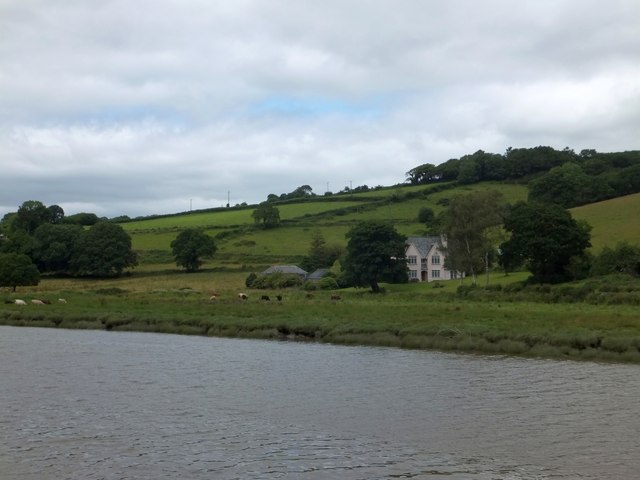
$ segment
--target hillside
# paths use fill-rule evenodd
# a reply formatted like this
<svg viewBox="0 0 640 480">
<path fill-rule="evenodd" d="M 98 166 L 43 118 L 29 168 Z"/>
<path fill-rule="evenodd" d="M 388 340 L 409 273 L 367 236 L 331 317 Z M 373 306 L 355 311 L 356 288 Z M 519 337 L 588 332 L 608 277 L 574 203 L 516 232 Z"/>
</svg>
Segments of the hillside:
<svg viewBox="0 0 640 480">
<path fill-rule="evenodd" d="M 454 196 L 480 190 L 496 190 L 502 193 L 506 202 L 513 203 L 527 198 L 527 186 L 520 184 L 497 182 L 481 182 L 470 185 L 412 185 L 381 188 L 361 193 L 334 196 L 330 198 L 318 197 L 277 202 L 282 222 L 279 228 L 264 230 L 255 227 L 252 217 L 253 206 L 205 212 L 194 212 L 122 223 L 123 227 L 131 234 L 134 248 L 141 253 L 141 269 L 167 268 L 174 262 L 170 253 L 170 243 L 181 229 L 200 226 L 217 239 L 218 251 L 208 267 L 230 269 L 257 269 L 276 262 L 297 263 L 307 252 L 314 232 L 319 230 L 329 244 L 346 245 L 345 235 L 352 226 L 363 220 L 387 220 L 392 222 L 400 232 L 406 235 L 421 235 L 426 228 L 416 220 L 419 210 L 425 206 L 437 213 L 445 209 L 448 200 Z M 597 251 L 606 245 L 612 246 L 621 239 L 636 244 L 640 236 L 640 222 L 633 221 L 633 213 L 640 210 L 640 194 L 634 194 L 571 209 L 575 218 L 585 220 L 593 227 L 592 236 L 593 249 Z"/>
<path fill-rule="evenodd" d="M 279 228 L 263 230 L 255 227 L 251 214 L 255 207 L 237 208 L 207 212 L 190 212 L 184 214 L 123 223 L 123 227 L 131 234 L 134 248 L 142 253 L 142 268 L 152 268 L 152 264 L 171 264 L 170 243 L 181 229 L 199 226 L 216 238 L 218 250 L 210 267 L 229 268 L 257 268 L 277 262 L 295 263 L 307 254 L 313 233 L 319 230 L 329 244 L 346 245 L 345 235 L 352 226 L 363 220 L 387 220 L 392 222 L 400 232 L 406 235 L 419 235 L 424 233 L 425 227 L 417 221 L 418 211 L 424 207 L 431 208 L 437 213 L 445 209 L 448 201 L 453 196 L 480 190 L 498 190 L 504 195 L 505 201 L 510 202 L 526 199 L 527 188 L 523 185 L 495 182 L 484 182 L 473 185 L 401 186 L 384 188 L 366 192 L 335 196 L 329 200 L 322 197 L 314 197 L 277 203 L 282 222 Z"/>
<path fill-rule="evenodd" d="M 626 241 L 637 244 L 640 240 L 640 223 L 637 212 L 640 212 L 640 193 L 638 193 L 573 208 L 571 212 L 574 218 L 587 221 L 593 228 L 592 233 L 592 247 L 596 252 L 606 246 L 613 246 L 619 241 Z"/>
</svg>

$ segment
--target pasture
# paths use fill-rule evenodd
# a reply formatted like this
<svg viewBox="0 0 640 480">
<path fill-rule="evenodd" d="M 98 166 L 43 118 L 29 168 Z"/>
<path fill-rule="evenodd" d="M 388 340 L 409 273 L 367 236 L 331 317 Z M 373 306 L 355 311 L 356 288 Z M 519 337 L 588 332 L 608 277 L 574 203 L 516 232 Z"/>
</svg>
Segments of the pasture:
<svg viewBox="0 0 640 480">
<path fill-rule="evenodd" d="M 524 296 L 504 294 L 494 288 L 499 284 L 505 289 L 523 276 L 493 274 L 491 280 L 494 289 L 473 297 L 456 293 L 459 282 L 443 282 L 443 288 L 434 288 L 434 284 L 385 285 L 386 294 L 374 295 L 363 289 L 346 289 L 339 292 L 340 300 L 332 299 L 332 291 L 314 291 L 311 296 L 299 289 L 271 290 L 251 290 L 244 286 L 245 272 L 225 272 L 209 270 L 192 274 L 168 272 L 141 272 L 112 280 L 44 279 L 38 287 L 21 288 L 17 294 L 4 294 L 4 300 L 16 298 L 25 299 L 27 306 L 0 303 L 0 324 L 57 328 L 82 328 L 291 340 L 445 350 L 462 352 L 640 363 L 640 325 L 635 304 L 608 304 L 590 303 L 570 301 L 536 301 L 537 295 L 553 295 L 555 290 L 532 290 Z M 34 299 L 51 300 L 51 305 L 35 305 L 30 302 Z M 249 295 L 245 301 L 237 297 L 240 291 Z M 64 305 L 55 302 L 60 296 L 68 300 Z M 565 285 L 557 290 L 559 294 L 567 290 Z M 269 295 L 270 301 L 261 300 L 262 295 Z"/>
<path fill-rule="evenodd" d="M 575 219 L 584 220 L 593 227 L 591 233 L 592 249 L 597 252 L 605 246 L 613 247 L 619 241 L 624 240 L 633 244 L 640 244 L 640 221 L 637 216 L 640 211 L 640 193 L 639 193 L 578 207 L 570 210 Z"/>
</svg>

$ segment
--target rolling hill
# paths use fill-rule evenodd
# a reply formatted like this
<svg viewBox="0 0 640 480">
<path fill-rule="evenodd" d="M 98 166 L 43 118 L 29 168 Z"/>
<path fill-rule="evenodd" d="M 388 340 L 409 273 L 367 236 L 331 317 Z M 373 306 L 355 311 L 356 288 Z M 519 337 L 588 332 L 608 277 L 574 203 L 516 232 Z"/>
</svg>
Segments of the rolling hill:
<svg viewBox="0 0 640 480">
<path fill-rule="evenodd" d="M 419 235 L 424 233 L 426 227 L 417 221 L 418 211 L 425 206 L 437 213 L 445 209 L 448 200 L 454 196 L 480 190 L 496 190 L 502 193 L 506 202 L 512 203 L 527 198 L 526 185 L 497 182 L 482 182 L 467 186 L 450 185 L 446 186 L 397 186 L 356 194 L 334 196 L 330 199 L 316 197 L 277 203 L 282 222 L 279 228 L 263 230 L 255 227 L 251 214 L 255 206 L 237 207 L 224 210 L 191 212 L 123 223 L 123 227 L 131 234 L 134 248 L 141 253 L 143 267 L 150 268 L 174 263 L 170 251 L 170 243 L 183 228 L 200 227 L 216 238 L 218 250 L 209 267 L 255 269 L 274 263 L 297 263 L 308 251 L 313 233 L 319 230 L 329 244 L 346 245 L 345 235 L 352 226 L 362 220 L 384 220 L 392 222 L 400 232 L 406 235 Z M 635 212 L 640 211 L 640 193 L 574 208 L 571 211 L 575 218 L 587 221 L 593 227 L 592 238 L 593 250 L 597 251 L 606 245 L 614 246 L 620 239 L 636 244 L 640 238 L 640 222 L 635 220 Z"/>
</svg>

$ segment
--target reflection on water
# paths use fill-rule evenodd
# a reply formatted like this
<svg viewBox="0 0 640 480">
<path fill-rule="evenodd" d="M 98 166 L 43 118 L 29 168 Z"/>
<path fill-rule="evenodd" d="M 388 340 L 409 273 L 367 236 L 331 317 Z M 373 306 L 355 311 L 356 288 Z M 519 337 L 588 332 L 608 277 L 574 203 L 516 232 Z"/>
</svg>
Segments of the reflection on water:
<svg viewBox="0 0 640 480">
<path fill-rule="evenodd" d="M 144 334 L 0 327 L 0 478 L 5 479 L 160 479 L 263 479 L 280 478 L 321 479 L 443 478 L 450 479 L 634 479 L 640 466 L 639 366 L 529 360 L 369 348 Z"/>
</svg>

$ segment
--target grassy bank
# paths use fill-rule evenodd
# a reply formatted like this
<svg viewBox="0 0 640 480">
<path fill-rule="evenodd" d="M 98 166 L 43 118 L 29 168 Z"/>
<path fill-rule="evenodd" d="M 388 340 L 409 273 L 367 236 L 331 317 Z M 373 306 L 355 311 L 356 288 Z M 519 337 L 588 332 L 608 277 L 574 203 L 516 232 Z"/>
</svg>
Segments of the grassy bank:
<svg viewBox="0 0 640 480">
<path fill-rule="evenodd" d="M 614 305 L 567 302 L 557 298 L 555 304 L 524 300 L 525 297 L 491 296 L 461 296 L 455 293 L 456 284 L 450 283 L 442 289 L 416 284 L 389 286 L 386 295 L 373 295 L 363 290 L 340 291 L 341 300 L 331 300 L 329 292 L 314 292 L 311 298 L 299 290 L 272 292 L 246 290 L 242 285 L 246 273 L 220 273 L 204 272 L 194 275 L 153 273 L 105 282 L 73 280 L 45 280 L 38 286 L 15 295 L 5 294 L 5 299 L 13 298 L 50 300 L 51 304 L 22 306 L 7 304 L 0 305 L 0 324 L 8 325 L 158 332 L 215 336 L 310 341 L 421 349 L 558 358 L 598 360 L 640 363 L 640 315 L 636 305 Z M 248 292 L 248 300 L 238 299 L 238 291 Z M 262 294 L 270 295 L 271 301 L 259 300 Z M 209 299 L 213 291 L 220 295 L 217 300 Z M 65 297 L 66 304 L 56 302 L 59 297 Z M 275 295 L 283 295 L 282 301 L 277 301 Z"/>
</svg>

